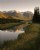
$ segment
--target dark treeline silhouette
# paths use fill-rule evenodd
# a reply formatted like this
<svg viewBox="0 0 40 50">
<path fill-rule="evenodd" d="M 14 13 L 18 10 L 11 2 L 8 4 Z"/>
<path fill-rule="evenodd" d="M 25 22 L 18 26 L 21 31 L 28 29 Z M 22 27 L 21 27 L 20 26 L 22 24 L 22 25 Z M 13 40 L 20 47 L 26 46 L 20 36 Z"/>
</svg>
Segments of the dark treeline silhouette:
<svg viewBox="0 0 40 50">
<path fill-rule="evenodd" d="M 40 18 L 39 7 L 36 7 L 34 10 L 34 14 L 33 18 L 32 22 L 33 20 L 33 23 L 40 23 Z"/>
<path fill-rule="evenodd" d="M 0 17 L 0 24 L 11 23 L 20 22 L 24 20 L 14 19 L 1 19 Z"/>
</svg>

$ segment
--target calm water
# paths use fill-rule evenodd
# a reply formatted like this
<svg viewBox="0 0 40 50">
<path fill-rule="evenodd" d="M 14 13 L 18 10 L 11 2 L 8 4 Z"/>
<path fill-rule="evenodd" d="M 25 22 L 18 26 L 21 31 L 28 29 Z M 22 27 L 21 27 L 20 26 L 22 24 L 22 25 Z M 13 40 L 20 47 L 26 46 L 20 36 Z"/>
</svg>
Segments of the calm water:
<svg viewBox="0 0 40 50">
<path fill-rule="evenodd" d="M 17 38 L 19 34 L 23 33 L 25 31 L 15 31 L 17 32 L 11 31 L 1 31 L 0 29 L 0 41 L 9 40 L 13 40 Z"/>
</svg>

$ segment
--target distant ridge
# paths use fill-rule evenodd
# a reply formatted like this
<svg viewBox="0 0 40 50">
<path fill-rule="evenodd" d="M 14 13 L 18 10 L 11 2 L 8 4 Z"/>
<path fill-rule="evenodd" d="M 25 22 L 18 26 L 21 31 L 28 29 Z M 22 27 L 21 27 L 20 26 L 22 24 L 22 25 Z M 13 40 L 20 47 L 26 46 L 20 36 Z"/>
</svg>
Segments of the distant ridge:
<svg viewBox="0 0 40 50">
<path fill-rule="evenodd" d="M 29 11 L 25 12 L 18 12 L 14 10 L 15 11 L 6 11 L 8 12 L 5 11 L 1 12 L 0 10 L 0 18 L 7 19 L 15 19 L 13 18 L 18 19 L 24 19 L 29 18 L 33 16 L 33 13 Z"/>
</svg>

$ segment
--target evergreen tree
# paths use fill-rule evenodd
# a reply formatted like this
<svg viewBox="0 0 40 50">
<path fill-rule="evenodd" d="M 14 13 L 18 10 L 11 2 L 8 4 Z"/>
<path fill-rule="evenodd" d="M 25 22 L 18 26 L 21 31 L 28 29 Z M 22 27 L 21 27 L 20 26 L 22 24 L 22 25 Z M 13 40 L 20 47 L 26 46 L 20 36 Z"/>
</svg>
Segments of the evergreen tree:
<svg viewBox="0 0 40 50">
<path fill-rule="evenodd" d="M 37 7 L 34 9 L 34 13 L 33 20 L 31 20 L 35 23 L 40 23 L 40 18 L 39 11 L 39 7 Z"/>
</svg>

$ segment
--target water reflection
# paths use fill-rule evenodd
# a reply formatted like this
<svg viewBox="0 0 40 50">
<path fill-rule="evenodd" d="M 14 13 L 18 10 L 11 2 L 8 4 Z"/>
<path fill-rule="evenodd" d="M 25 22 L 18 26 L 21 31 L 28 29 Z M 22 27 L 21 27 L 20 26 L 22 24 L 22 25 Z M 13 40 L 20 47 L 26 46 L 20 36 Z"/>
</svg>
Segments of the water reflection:
<svg viewBox="0 0 40 50">
<path fill-rule="evenodd" d="M 17 38 L 19 34 L 25 32 L 20 30 L 20 31 L 17 30 L 16 32 L 10 31 L 5 30 L 7 31 L 1 31 L 0 29 L 0 41 L 8 40 L 12 40 Z"/>
</svg>

